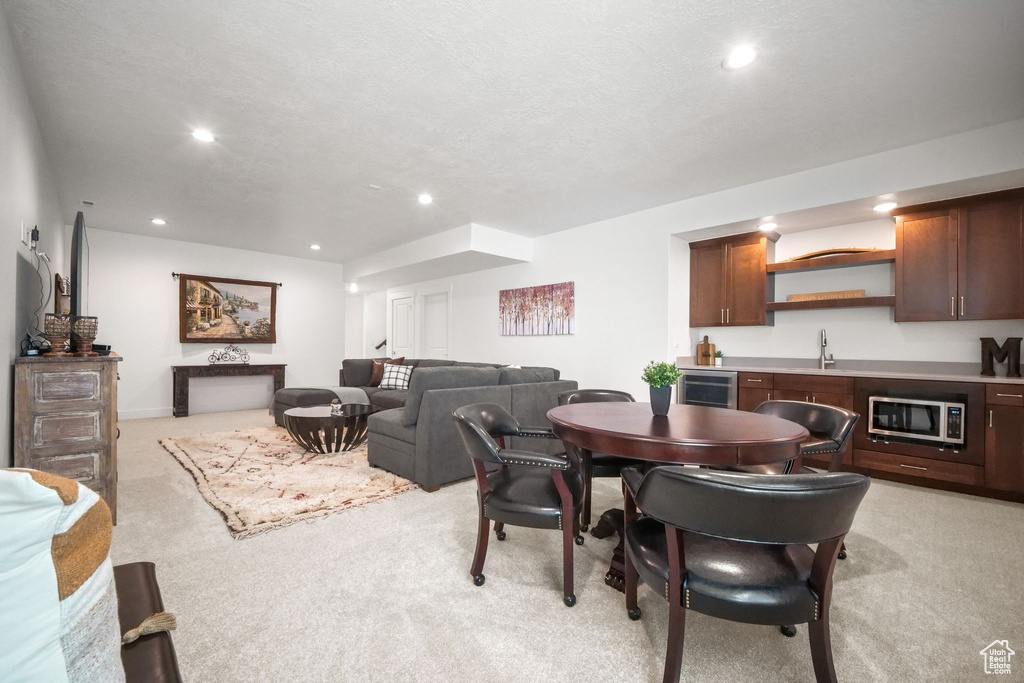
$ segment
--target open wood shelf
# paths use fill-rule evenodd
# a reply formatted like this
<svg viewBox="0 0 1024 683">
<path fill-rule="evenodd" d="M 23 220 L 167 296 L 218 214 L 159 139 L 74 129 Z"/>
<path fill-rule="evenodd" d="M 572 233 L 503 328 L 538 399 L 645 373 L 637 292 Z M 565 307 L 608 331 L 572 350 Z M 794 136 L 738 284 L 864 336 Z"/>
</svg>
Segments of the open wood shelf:
<svg viewBox="0 0 1024 683">
<path fill-rule="evenodd" d="M 895 249 L 868 252 L 834 255 L 801 260 L 767 264 L 766 269 L 768 274 L 783 272 L 804 271 L 835 268 L 891 262 L 895 262 Z"/>
<path fill-rule="evenodd" d="M 886 295 L 884 296 L 862 297 L 857 298 L 796 301 L 766 302 L 766 308 L 767 312 L 780 311 L 805 310 L 862 307 L 895 307 L 895 295 Z"/>
</svg>

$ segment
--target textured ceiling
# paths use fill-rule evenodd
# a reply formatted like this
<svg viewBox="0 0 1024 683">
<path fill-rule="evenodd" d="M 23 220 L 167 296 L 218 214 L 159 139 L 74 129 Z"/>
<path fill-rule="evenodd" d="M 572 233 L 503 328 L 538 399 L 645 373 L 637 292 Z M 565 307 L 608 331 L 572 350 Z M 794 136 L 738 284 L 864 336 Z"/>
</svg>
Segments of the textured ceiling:
<svg viewBox="0 0 1024 683">
<path fill-rule="evenodd" d="M 821 1 L 487 0 L 354 0 L 347 2 L 300 0 L 0 0 L 11 28 L 70 221 L 84 198 L 97 202 L 86 214 L 89 226 L 342 262 L 471 221 L 530 236 L 1024 116 L 1024 1 L 900 0 Z M 726 51 L 737 42 L 753 42 L 761 54 L 752 67 L 733 73 L 719 68 Z M 204 146 L 188 134 L 199 125 L 213 129 L 219 140 Z M 415 201 L 420 191 L 433 193 L 436 203 L 424 208 Z M 148 224 L 153 215 L 169 220 L 163 229 Z"/>
</svg>

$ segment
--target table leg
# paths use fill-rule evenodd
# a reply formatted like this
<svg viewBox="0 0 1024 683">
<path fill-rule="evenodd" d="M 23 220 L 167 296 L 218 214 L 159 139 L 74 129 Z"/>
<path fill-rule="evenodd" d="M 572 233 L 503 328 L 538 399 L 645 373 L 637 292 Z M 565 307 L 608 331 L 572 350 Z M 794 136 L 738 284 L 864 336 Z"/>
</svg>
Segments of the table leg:
<svg viewBox="0 0 1024 683">
<path fill-rule="evenodd" d="M 621 592 L 625 590 L 625 574 L 623 538 L 624 518 L 624 510 L 615 508 L 604 511 L 597 525 L 589 532 L 597 538 L 607 538 L 614 533 L 618 533 L 618 542 L 613 551 L 610 566 L 605 576 L 605 584 Z"/>
</svg>

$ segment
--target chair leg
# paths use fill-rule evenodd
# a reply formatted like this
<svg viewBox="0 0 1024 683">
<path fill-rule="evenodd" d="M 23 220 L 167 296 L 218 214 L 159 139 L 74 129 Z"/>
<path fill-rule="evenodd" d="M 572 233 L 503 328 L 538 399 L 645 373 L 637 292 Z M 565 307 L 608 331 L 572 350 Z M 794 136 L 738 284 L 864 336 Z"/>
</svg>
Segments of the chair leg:
<svg viewBox="0 0 1024 683">
<path fill-rule="evenodd" d="M 503 529 L 504 523 L 499 522 L 495 522 L 494 527 L 495 535 L 498 541 L 504 541 L 506 538 L 506 534 Z"/>
<path fill-rule="evenodd" d="M 591 507 L 593 479 L 593 475 L 592 460 L 590 451 L 584 451 L 583 465 L 584 473 L 584 497 L 581 516 L 582 520 L 582 531 L 587 531 L 591 523 Z"/>
<path fill-rule="evenodd" d="M 669 607 L 669 618 L 668 641 L 663 679 L 663 683 L 678 683 L 680 676 L 684 642 L 685 620 L 685 607 L 677 600 L 671 600 Z"/>
<path fill-rule="evenodd" d="M 490 520 L 484 516 L 481 510 L 478 525 L 478 533 L 477 544 L 472 567 L 470 572 L 476 586 L 482 586 L 485 581 L 485 577 L 482 572 L 487 550 L 490 526 Z"/>
<path fill-rule="evenodd" d="M 840 560 L 844 560 L 847 558 L 847 554 L 845 542 L 841 546 L 841 547 L 837 557 Z"/>
<path fill-rule="evenodd" d="M 642 615 L 641 611 L 638 606 L 638 583 L 639 579 L 638 574 L 632 562 L 628 553 L 623 553 L 624 557 L 624 589 L 626 601 L 627 614 L 630 619 L 635 621 L 640 619 Z"/>
<path fill-rule="evenodd" d="M 577 535 L 578 516 L 562 470 L 553 470 L 552 475 L 555 486 L 559 493 L 561 501 L 561 522 L 563 538 L 563 601 L 566 606 L 571 607 L 576 604 L 576 597 L 574 591 L 573 545 L 576 541 Z"/>
<path fill-rule="evenodd" d="M 811 622 L 808 626 L 810 644 L 813 664 L 817 683 L 836 683 L 837 679 L 833 661 L 830 636 L 828 615 L 826 611 L 819 619 Z"/>
</svg>

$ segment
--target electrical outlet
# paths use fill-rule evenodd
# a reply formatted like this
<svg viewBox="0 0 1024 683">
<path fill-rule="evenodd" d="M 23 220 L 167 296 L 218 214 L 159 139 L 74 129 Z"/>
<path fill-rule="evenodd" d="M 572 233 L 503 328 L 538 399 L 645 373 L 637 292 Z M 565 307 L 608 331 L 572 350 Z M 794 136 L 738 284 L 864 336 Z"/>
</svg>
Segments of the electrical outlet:
<svg viewBox="0 0 1024 683">
<path fill-rule="evenodd" d="M 26 230 L 24 221 L 21 221 L 20 226 L 20 239 L 23 244 L 27 246 L 28 244 L 28 234 Z"/>
</svg>

